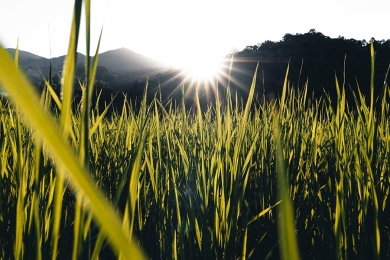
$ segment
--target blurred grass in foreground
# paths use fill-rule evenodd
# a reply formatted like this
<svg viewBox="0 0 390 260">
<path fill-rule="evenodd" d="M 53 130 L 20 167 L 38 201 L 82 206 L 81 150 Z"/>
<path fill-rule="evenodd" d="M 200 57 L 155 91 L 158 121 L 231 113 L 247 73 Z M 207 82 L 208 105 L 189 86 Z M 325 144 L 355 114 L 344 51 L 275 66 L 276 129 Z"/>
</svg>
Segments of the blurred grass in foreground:
<svg viewBox="0 0 390 260">
<path fill-rule="evenodd" d="M 230 89 L 221 97 L 216 86 L 216 103 L 205 110 L 198 109 L 194 113 L 185 107 L 184 100 L 180 107 L 170 103 L 163 105 L 156 98 L 148 105 L 145 97 L 136 111 L 132 103 L 124 102 L 122 110 L 109 116 L 90 106 L 98 57 L 98 46 L 94 61 L 89 63 L 90 1 L 85 1 L 87 35 L 86 82 L 81 83 L 83 91 L 82 112 L 71 112 L 73 74 L 82 3 L 76 0 L 68 53 L 65 67 L 62 99 L 55 95 L 48 80 L 41 98 L 17 67 L 17 51 L 14 62 L 0 47 L 0 83 L 11 96 L 15 106 L 10 106 L 4 101 L 0 102 L 0 189 L 1 193 L 0 224 L 0 259 L 30 259 L 32 254 L 37 259 L 142 259 L 141 246 L 151 259 L 277 259 L 281 258 L 368 259 L 387 258 L 389 253 L 389 225 L 390 158 L 389 89 L 386 84 L 381 99 L 381 111 L 374 111 L 373 84 L 370 105 L 357 91 L 355 100 L 358 110 L 350 110 L 346 104 L 344 88 L 335 80 L 338 93 L 337 105 L 325 100 L 308 100 L 306 86 L 300 90 L 290 89 L 287 72 L 282 95 L 277 101 L 254 100 L 255 76 L 250 87 L 247 103 L 233 105 Z M 50 112 L 48 105 L 54 101 L 60 109 L 60 114 Z M 374 77 L 374 53 L 372 48 L 372 73 Z M 200 108 L 198 94 L 193 98 Z"/>
</svg>

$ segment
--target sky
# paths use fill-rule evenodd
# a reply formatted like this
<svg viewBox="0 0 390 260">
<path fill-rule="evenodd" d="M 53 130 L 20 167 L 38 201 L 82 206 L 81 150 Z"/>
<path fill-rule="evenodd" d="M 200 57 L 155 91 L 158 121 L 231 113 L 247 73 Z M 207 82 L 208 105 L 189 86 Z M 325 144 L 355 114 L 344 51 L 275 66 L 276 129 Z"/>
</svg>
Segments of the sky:
<svg viewBox="0 0 390 260">
<path fill-rule="evenodd" d="M 100 31 L 103 26 L 103 32 L 100 53 L 123 47 L 173 66 L 184 67 L 192 63 L 209 64 L 228 54 L 234 49 L 241 50 L 247 46 L 261 43 L 267 40 L 280 41 L 285 34 L 307 33 L 311 28 L 333 38 L 342 37 L 368 41 L 373 37 L 377 40 L 390 39 L 390 29 L 388 25 L 390 0 L 351 1 L 347 0 L 298 0 L 294 1 L 280 0 L 242 0 L 238 1 L 202 0 L 135 0 L 131 1 L 109 0 L 92 0 L 91 33 L 92 41 L 91 52 L 95 52 Z M 73 8 L 73 0 L 0 0 L 0 44 L 6 48 L 15 48 L 19 38 L 19 49 L 48 58 L 61 56 L 67 53 Z M 85 54 L 85 28 L 83 23 L 80 32 L 78 51 Z"/>
</svg>

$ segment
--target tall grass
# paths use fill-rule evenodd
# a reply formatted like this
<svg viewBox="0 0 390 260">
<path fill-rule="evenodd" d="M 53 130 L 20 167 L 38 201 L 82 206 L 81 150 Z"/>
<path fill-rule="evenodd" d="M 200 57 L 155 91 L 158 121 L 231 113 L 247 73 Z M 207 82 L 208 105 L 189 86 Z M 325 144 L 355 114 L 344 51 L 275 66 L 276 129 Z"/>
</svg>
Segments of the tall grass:
<svg viewBox="0 0 390 260">
<path fill-rule="evenodd" d="M 80 83 L 83 90 L 82 111 L 72 111 L 71 106 L 75 58 L 82 3 L 76 0 L 68 53 L 65 68 L 62 100 L 54 94 L 48 78 L 45 91 L 40 99 L 17 65 L 17 51 L 14 60 L 0 47 L 0 82 L 12 98 L 13 106 L 4 101 L 0 101 L 0 189 L 1 193 L 0 224 L 0 259 L 61 259 L 140 259 L 146 256 L 153 259 L 315 259 L 376 259 L 389 257 L 389 207 L 390 177 L 389 173 L 390 133 L 388 98 L 390 94 L 388 86 L 384 86 L 380 111 L 375 111 L 372 82 L 370 103 L 357 91 L 355 95 L 356 110 L 350 109 L 346 101 L 344 88 L 335 81 L 338 97 L 336 105 L 327 100 L 308 100 L 307 85 L 298 91 L 290 87 L 287 73 L 281 97 L 270 102 L 265 97 L 255 102 L 256 71 L 245 103 L 235 102 L 228 86 L 225 96 L 220 95 L 222 86 L 216 86 L 216 103 L 205 109 L 200 108 L 200 99 L 197 92 L 194 97 L 197 108 L 195 112 L 185 107 L 184 99 L 181 105 L 163 104 L 157 98 L 147 104 L 146 93 L 137 110 L 132 102 L 125 101 L 121 110 L 108 114 L 90 106 L 99 48 L 91 63 L 89 56 L 90 1 L 85 1 L 87 36 L 86 81 Z M 61 113 L 52 113 L 49 108 L 53 100 Z M 372 73 L 374 77 L 374 53 L 372 48 Z"/>
<path fill-rule="evenodd" d="M 55 162 L 55 168 L 49 172 L 52 178 L 50 188 L 49 206 L 54 201 L 53 209 L 45 219 L 46 228 L 51 223 L 50 255 L 52 259 L 56 259 L 59 250 L 60 228 L 63 216 L 67 211 L 63 212 L 64 192 L 64 179 L 69 177 L 71 190 L 80 192 L 88 201 L 88 207 L 82 207 L 90 211 L 108 238 L 116 252 L 120 252 L 129 259 L 133 257 L 142 257 L 141 253 L 134 243 L 131 243 L 129 234 L 121 231 L 120 221 L 112 206 L 105 200 L 103 194 L 97 189 L 88 172 L 85 164 L 79 163 L 74 151 L 67 143 L 68 137 L 74 137 L 72 119 L 76 120 L 71 113 L 71 106 L 76 50 L 78 39 L 78 30 L 80 23 L 82 1 L 75 1 L 68 55 L 67 55 L 64 72 L 63 97 L 61 106 L 60 127 L 55 126 L 53 119 L 39 102 L 38 96 L 33 87 L 12 62 L 4 49 L 0 49 L 0 58 L 2 62 L 2 67 L 0 71 L 0 82 L 10 95 L 18 108 L 22 111 L 30 124 L 27 129 L 38 135 L 37 142 L 42 138 L 47 145 Z M 19 176 L 19 180 L 16 184 L 18 190 L 17 197 L 17 204 L 15 217 L 16 221 L 15 227 L 10 232 L 16 231 L 16 239 L 14 243 L 14 257 L 18 259 L 23 258 L 24 254 L 23 232 L 31 233 L 26 229 L 27 219 L 24 215 L 28 205 L 39 208 L 39 199 L 35 200 L 33 204 L 28 203 L 27 184 L 28 172 L 33 167 L 28 164 L 27 156 L 23 157 L 23 149 L 19 119 L 21 115 L 16 114 L 17 123 L 15 130 L 17 134 L 15 146 L 17 157 L 15 173 Z M 77 215 L 82 209 L 75 203 L 74 242 L 72 258 L 77 260 L 79 253 L 77 239 L 82 226 L 80 218 L 84 218 L 83 214 Z M 39 174 L 44 176 L 39 183 L 33 184 L 46 186 L 44 180 L 50 176 L 41 171 Z M 87 19 L 87 27 L 89 27 L 89 0 L 86 5 Z M 10 230 L 9 223 L 13 222 L 11 218 L 5 222 L 5 230 Z M 80 128 L 89 131 L 89 126 L 83 121 Z M 94 67 L 86 69 L 94 74 L 96 70 L 96 62 Z M 37 240 L 33 239 L 31 243 L 42 243 L 42 236 Z M 83 158 L 83 147 L 80 147 L 79 155 Z M 90 38 L 87 35 L 87 45 Z M 93 84 L 93 79 L 87 82 Z M 87 102 L 84 107 L 90 107 Z M 56 171 L 55 177 L 51 174 Z M 49 243 L 49 239 L 44 241 Z"/>
</svg>

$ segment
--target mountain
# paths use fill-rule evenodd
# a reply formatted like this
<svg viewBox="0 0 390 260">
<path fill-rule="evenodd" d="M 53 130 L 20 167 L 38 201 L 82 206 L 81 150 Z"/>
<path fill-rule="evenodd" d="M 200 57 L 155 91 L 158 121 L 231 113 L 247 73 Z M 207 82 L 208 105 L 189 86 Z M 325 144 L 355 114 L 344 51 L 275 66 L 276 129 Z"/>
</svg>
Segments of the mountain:
<svg viewBox="0 0 390 260">
<path fill-rule="evenodd" d="M 153 71 L 155 72 L 169 67 L 165 64 L 156 60 L 149 58 L 128 49 L 124 48 L 109 51 L 99 54 L 99 65 L 104 66 L 108 68 L 113 71 L 117 72 L 119 74 L 132 73 L 138 74 L 138 73 L 142 74 L 146 72 Z"/>
<path fill-rule="evenodd" d="M 98 66 L 106 68 L 101 71 L 109 72 L 116 76 L 116 82 L 105 82 L 109 83 L 110 87 L 114 87 L 118 84 L 130 83 L 148 75 L 153 76 L 160 72 L 167 70 L 169 66 L 163 63 L 132 51 L 125 48 L 119 48 L 121 49 L 112 50 L 99 54 L 99 59 Z M 34 84 L 38 85 L 42 83 L 42 75 L 48 77 L 50 65 L 50 59 L 45 58 L 25 51 L 19 50 L 19 65 Z M 51 59 L 53 75 L 61 72 L 66 55 L 56 57 Z M 77 64 L 83 64 L 85 61 L 85 55 L 77 52 Z M 12 57 L 15 53 L 15 49 L 7 49 Z"/>
<path fill-rule="evenodd" d="M 41 59 L 43 58 L 39 56 L 26 51 L 23 51 L 19 50 L 19 61 L 23 61 L 31 59 L 31 60 L 36 59 Z M 14 57 L 15 53 L 15 49 L 7 49 L 10 54 L 10 55 Z"/>
</svg>

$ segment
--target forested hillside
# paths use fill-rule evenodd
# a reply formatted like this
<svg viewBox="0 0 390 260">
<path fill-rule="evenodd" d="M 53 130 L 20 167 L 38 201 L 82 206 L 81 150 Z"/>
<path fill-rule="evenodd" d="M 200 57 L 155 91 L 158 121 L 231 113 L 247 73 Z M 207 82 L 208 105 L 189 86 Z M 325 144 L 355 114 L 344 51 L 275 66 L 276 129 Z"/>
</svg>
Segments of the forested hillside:
<svg viewBox="0 0 390 260">
<path fill-rule="evenodd" d="M 313 29 L 307 33 L 301 34 L 285 34 L 281 41 L 276 42 L 270 41 L 248 46 L 244 49 L 228 55 L 224 64 L 223 72 L 219 77 L 219 88 L 223 90 L 228 82 L 228 70 L 231 56 L 233 55 L 233 68 L 230 83 L 232 93 L 238 93 L 238 97 L 246 98 L 257 63 L 259 64 L 256 87 L 257 96 L 262 96 L 263 92 L 269 98 L 277 96 L 281 91 L 287 68 L 289 63 L 289 72 L 288 76 L 290 87 L 301 88 L 307 83 L 310 98 L 314 92 L 314 97 L 318 98 L 326 93 L 334 100 L 336 93 L 335 75 L 340 85 L 345 84 L 348 101 L 353 101 L 351 90 L 356 91 L 359 85 L 362 95 L 369 96 L 370 80 L 370 48 L 368 42 L 345 38 L 341 36 L 337 38 L 331 38 Z M 174 97 L 181 99 L 181 86 L 190 86 L 190 79 L 186 79 L 186 75 L 173 70 L 150 79 L 149 86 L 151 96 L 160 85 L 163 95 L 167 99 Z M 375 95 L 380 96 L 385 81 L 390 82 L 387 77 L 390 61 L 390 40 L 373 40 L 375 51 Z M 121 87 L 130 96 L 141 96 L 145 81 L 139 81 L 132 85 Z M 210 91 L 209 96 L 214 93 Z"/>
</svg>

